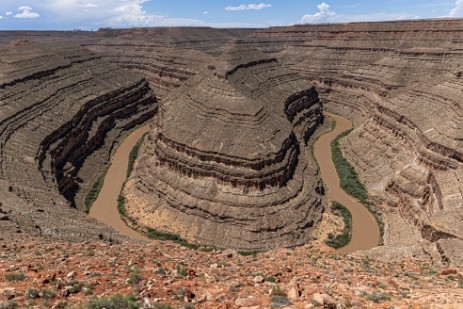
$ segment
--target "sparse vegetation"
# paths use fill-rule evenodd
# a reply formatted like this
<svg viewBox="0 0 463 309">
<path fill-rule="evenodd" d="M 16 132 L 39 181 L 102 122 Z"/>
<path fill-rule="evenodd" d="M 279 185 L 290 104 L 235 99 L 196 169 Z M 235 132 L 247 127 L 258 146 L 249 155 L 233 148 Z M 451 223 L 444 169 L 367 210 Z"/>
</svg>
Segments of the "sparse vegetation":
<svg viewBox="0 0 463 309">
<path fill-rule="evenodd" d="M 239 254 L 243 256 L 249 256 L 256 257 L 258 252 L 256 251 L 238 251 L 238 255 Z"/>
<path fill-rule="evenodd" d="M 273 288 L 272 286 L 271 296 L 275 296 L 286 297 L 287 295 L 286 291 L 280 287 L 278 286 L 274 286 Z"/>
<path fill-rule="evenodd" d="M 371 292 L 373 293 L 369 294 L 367 292 L 366 296 L 367 300 L 372 301 L 376 303 L 378 303 L 382 301 L 389 301 L 391 298 L 388 294 L 384 293 Z"/>
<path fill-rule="evenodd" d="M 85 207 L 85 212 L 89 214 L 91 207 L 98 197 L 99 194 L 102 188 L 106 174 L 106 170 L 93 184 L 86 196 L 84 201 Z"/>
<path fill-rule="evenodd" d="M 146 235 L 151 239 L 165 240 L 172 241 L 178 244 L 191 249 L 198 249 L 199 247 L 198 245 L 189 243 L 189 242 L 183 239 L 179 236 L 175 234 L 166 232 L 162 232 L 149 228 L 148 227 Z"/>
<path fill-rule="evenodd" d="M 276 281 L 275 277 L 271 276 L 269 276 L 265 278 L 265 281 L 270 282 L 275 282 Z"/>
<path fill-rule="evenodd" d="M 129 268 L 130 275 L 127 281 L 128 284 L 133 284 L 135 285 L 139 283 L 143 280 L 143 278 L 140 274 L 141 269 L 137 267 L 134 268 L 130 269 Z"/>
<path fill-rule="evenodd" d="M 333 202 L 331 208 L 334 214 L 341 216 L 343 218 L 344 226 L 342 233 L 335 236 L 331 234 L 331 236 L 325 243 L 329 246 L 335 249 L 341 248 L 345 246 L 350 242 L 352 233 L 352 216 L 350 212 L 346 207 L 341 204 L 337 202 Z"/>
<path fill-rule="evenodd" d="M 117 294 L 107 298 L 106 297 L 100 298 L 94 298 L 80 309 L 100 309 L 104 308 L 109 309 L 119 309 L 123 308 L 130 309 L 135 309 L 139 307 L 134 296 L 130 295 L 125 296 Z"/>
<path fill-rule="evenodd" d="M 358 177 L 358 175 L 355 170 L 344 157 L 339 144 L 339 140 L 351 133 L 353 129 L 350 129 L 340 134 L 331 142 L 332 154 L 332 159 L 339 177 L 341 188 L 348 194 L 358 199 L 372 213 L 376 220 L 380 229 L 380 241 L 379 245 L 382 245 L 382 241 L 384 232 L 384 225 L 379 214 L 372 206 L 368 198 L 368 192 Z"/>
<path fill-rule="evenodd" d="M 129 155 L 129 159 L 127 171 L 127 178 L 130 176 L 133 170 L 135 161 L 138 156 L 139 151 L 142 143 L 147 133 L 145 133 L 138 141 L 132 149 Z"/>
<path fill-rule="evenodd" d="M 23 273 L 10 273 L 5 275 L 5 279 L 8 281 L 14 281 L 12 282 L 23 281 L 26 277 L 27 276 Z"/>
<path fill-rule="evenodd" d="M 10 300 L 2 303 L 0 303 L 0 308 L 3 309 L 14 309 L 18 308 L 17 302 L 14 300 Z"/>
</svg>

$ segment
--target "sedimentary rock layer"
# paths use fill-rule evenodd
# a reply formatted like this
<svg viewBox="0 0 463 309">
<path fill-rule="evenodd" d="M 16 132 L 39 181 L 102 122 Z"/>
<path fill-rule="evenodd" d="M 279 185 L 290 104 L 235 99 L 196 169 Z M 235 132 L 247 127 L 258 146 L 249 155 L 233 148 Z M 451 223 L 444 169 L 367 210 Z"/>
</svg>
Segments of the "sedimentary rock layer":
<svg viewBox="0 0 463 309">
<path fill-rule="evenodd" d="M 157 97 L 161 98 L 180 86 L 191 76 L 197 73 L 197 67 L 205 64 L 208 59 L 204 52 L 216 56 L 222 53 L 226 45 L 253 33 L 255 29 L 215 29 L 206 27 L 202 28 L 176 27 L 172 28 L 144 28 L 122 29 L 101 29 L 94 35 L 100 40 L 82 45 L 98 53 L 107 60 L 142 74 L 150 81 L 150 85 L 156 92 Z"/>
<path fill-rule="evenodd" d="M 36 234 L 48 237 L 67 239 L 82 239 L 86 236 L 95 237 L 99 234 L 108 236 L 111 232 L 108 228 L 88 218 L 76 210 L 71 210 L 69 206 L 83 208 L 83 197 L 92 183 L 104 170 L 104 166 L 109 160 L 112 147 L 128 130 L 152 117 L 156 111 L 155 99 L 146 79 L 108 63 L 95 54 L 80 48 L 49 49 L 28 47 L 3 50 L 0 65 L 0 171 L 2 190 L 1 198 L 5 208 L 11 209 L 12 221 L 29 220 L 29 224 L 19 224 L 18 228 L 34 229 Z M 17 207 L 11 207 L 10 203 L 15 203 Z"/>
<path fill-rule="evenodd" d="M 321 195 L 322 189 L 315 165 L 309 157 L 305 142 L 322 120 L 321 105 L 314 87 L 298 75 L 285 70 L 274 58 L 266 57 L 252 48 L 241 47 L 232 49 L 216 59 L 210 57 L 202 69 L 175 92 L 162 101 L 153 130 L 146 141 L 138 167 L 126 185 L 127 211 L 141 226 L 175 234 L 194 242 L 221 247 L 232 247 L 244 250 L 258 250 L 281 246 L 293 246 L 302 244 L 310 240 L 310 231 L 318 224 L 323 209 Z"/>
<path fill-rule="evenodd" d="M 287 27 L 267 29 L 255 32 L 248 41 L 271 55 L 275 52 L 275 57 L 296 72 L 316 82 L 320 95 L 327 109 L 348 116 L 356 122 L 356 130 L 342 143 L 344 154 L 355 167 L 372 196 L 375 206 L 382 211 L 386 226 L 384 241 L 387 246 L 409 246 L 411 253 L 417 245 L 434 259 L 443 259 L 451 262 L 459 259 L 449 247 L 463 248 L 463 185 L 462 181 L 463 145 L 462 140 L 463 124 L 461 98 L 463 87 L 461 66 L 463 37 L 463 21 L 459 20 L 424 21 Z"/>
</svg>

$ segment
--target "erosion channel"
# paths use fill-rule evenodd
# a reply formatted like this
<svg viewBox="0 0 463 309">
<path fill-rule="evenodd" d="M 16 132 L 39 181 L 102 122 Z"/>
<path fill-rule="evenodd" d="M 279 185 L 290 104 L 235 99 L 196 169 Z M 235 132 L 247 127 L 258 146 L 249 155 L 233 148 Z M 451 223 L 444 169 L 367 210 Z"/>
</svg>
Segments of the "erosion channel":
<svg viewBox="0 0 463 309">
<path fill-rule="evenodd" d="M 322 178 L 327 188 L 327 196 L 329 200 L 338 202 L 346 207 L 352 213 L 352 237 L 350 243 L 337 251 L 341 253 L 348 253 L 360 250 L 370 249 L 377 246 L 380 236 L 379 228 L 375 219 L 368 209 L 357 200 L 349 195 L 340 187 L 340 183 L 338 175 L 332 159 L 331 143 L 339 134 L 352 128 L 351 121 L 340 116 L 325 112 L 325 115 L 335 120 L 336 126 L 333 130 L 319 138 L 314 146 L 314 156 L 319 165 Z"/>
</svg>

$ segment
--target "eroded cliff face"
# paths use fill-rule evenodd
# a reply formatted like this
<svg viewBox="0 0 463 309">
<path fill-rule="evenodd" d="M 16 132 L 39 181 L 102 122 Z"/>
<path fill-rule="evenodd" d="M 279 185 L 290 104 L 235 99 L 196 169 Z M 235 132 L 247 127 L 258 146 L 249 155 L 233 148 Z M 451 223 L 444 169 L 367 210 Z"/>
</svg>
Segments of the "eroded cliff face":
<svg viewBox="0 0 463 309">
<path fill-rule="evenodd" d="M 305 142 L 322 120 L 321 105 L 314 87 L 298 75 L 290 72 L 280 65 L 275 58 L 265 56 L 252 48 L 233 48 L 217 59 L 206 58 L 208 63 L 175 92 L 162 101 L 151 132 L 146 142 L 137 169 L 126 185 L 125 191 L 127 212 L 143 228 L 149 227 L 164 232 L 174 233 L 192 242 L 221 247 L 230 247 L 242 250 L 259 250 L 282 246 L 295 246 L 308 242 L 311 236 L 310 231 L 317 226 L 322 214 L 322 188 L 316 166 L 310 156 Z"/>
<path fill-rule="evenodd" d="M 3 48 L 0 64 L 0 170 L 1 200 L 4 210 L 8 211 L 8 219 L 1 223 L 15 225 L 16 232 L 45 238 L 64 239 L 106 238 L 112 233 L 109 228 L 91 219 L 72 207 L 83 210 L 83 199 L 95 179 L 103 172 L 110 157 L 111 150 L 128 130 L 152 117 L 156 111 L 156 101 L 147 82 L 142 76 L 126 71 L 103 60 L 97 55 L 79 47 L 53 48 L 35 45 L 19 48 Z"/>
<path fill-rule="evenodd" d="M 386 226 L 384 238 L 385 248 L 374 249 L 375 253 L 388 251 L 389 256 L 404 255 L 423 254 L 447 262 L 461 263 L 461 256 L 445 252 L 455 251 L 451 247 L 463 249 L 463 185 L 462 181 L 463 145 L 462 139 L 463 125 L 461 95 L 463 91 L 462 64 L 463 22 L 459 20 L 440 20 L 436 21 L 424 21 L 288 27 L 267 29 L 255 32 L 248 40 L 308 79 L 315 81 L 325 108 L 354 120 L 357 128 L 342 143 L 344 154 L 354 166 L 371 195 L 375 206 L 382 211 Z"/>
<path fill-rule="evenodd" d="M 101 167 L 109 158 L 109 150 L 124 131 L 135 123 L 127 119 L 141 119 L 155 112 L 144 101 L 148 94 L 147 82 L 165 104 L 165 118 L 160 115 L 145 147 L 141 166 L 152 160 L 161 176 L 149 176 L 139 168 L 140 184 L 131 179 L 134 192 L 160 191 L 159 196 L 171 191 L 170 181 L 182 188 L 186 203 L 171 201 L 165 220 L 180 208 L 184 220 L 190 220 L 193 212 L 222 202 L 222 196 L 238 198 L 240 205 L 248 205 L 255 198 L 282 201 L 283 187 L 294 200 L 301 197 L 302 190 L 318 190 L 317 180 L 310 185 L 299 183 L 300 167 L 306 164 L 310 175 L 315 172 L 305 155 L 304 141 L 315 129 L 319 120 L 318 102 L 313 104 L 315 93 L 310 86 L 299 87 L 297 74 L 313 82 L 327 110 L 344 115 L 355 122 L 356 128 L 342 143 L 343 153 L 355 167 L 371 195 L 375 206 L 382 211 L 386 227 L 384 240 L 386 247 L 371 251 L 379 256 L 421 255 L 440 261 L 463 264 L 457 253 L 462 250 L 463 212 L 461 115 L 463 22 L 459 20 L 422 21 L 285 27 L 256 30 L 230 30 L 202 28 L 178 28 L 105 30 L 95 34 L 75 33 L 0 32 L 0 43 L 14 42 L 39 50 L 34 41 L 63 46 L 77 43 L 93 52 L 74 50 L 78 55 L 57 62 L 44 56 L 52 51 L 43 49 L 38 56 L 28 52 L 12 54 L 3 49 L 0 65 L 2 127 L 16 112 L 21 119 L 31 118 L 14 129 L 2 129 L 2 173 L 4 196 L 12 194 L 31 206 L 38 195 L 41 204 L 68 203 L 57 191 L 79 204 L 83 190 L 102 171 Z M 230 215 L 222 211 L 203 212 L 203 216 L 221 222 L 231 221 L 237 234 L 242 207 L 232 206 L 239 210 Z M 34 122 L 28 111 L 38 109 L 43 100 L 56 102 L 43 115 L 56 110 L 46 121 Z M 282 223 L 271 222 L 252 213 L 254 224 L 268 231 L 284 231 Z M 242 57 L 233 52 L 224 53 L 231 45 L 251 45 L 265 54 L 256 57 L 244 48 Z M 49 85 L 62 85 L 57 94 L 45 100 L 37 97 Z M 185 232 L 191 225 L 171 229 L 187 235 L 208 234 L 203 231 Z M 219 123 L 229 128 L 223 136 L 215 136 Z M 121 106 L 124 96 L 130 97 L 130 111 Z M 248 242 L 250 248 L 259 242 L 253 233 Z M 60 104 L 74 99 L 82 105 L 70 106 Z M 10 179 L 23 179 L 20 186 L 14 186 Z M 127 74 L 120 66 L 144 75 Z M 181 137 L 175 137 L 176 125 L 182 132 Z M 30 135 L 35 144 L 23 143 Z M 282 128 L 276 131 L 270 123 L 278 124 Z M 103 101 L 110 101 L 108 109 L 103 108 Z M 285 244 L 284 236 L 274 243 Z M 117 113 L 115 122 L 107 115 Z M 16 108 L 14 103 L 32 107 Z M 211 235 L 218 229 L 208 227 Z M 193 189 L 192 179 L 200 188 Z M 153 189 L 156 181 L 163 185 Z M 109 132 L 102 143 L 103 132 Z"/>
</svg>

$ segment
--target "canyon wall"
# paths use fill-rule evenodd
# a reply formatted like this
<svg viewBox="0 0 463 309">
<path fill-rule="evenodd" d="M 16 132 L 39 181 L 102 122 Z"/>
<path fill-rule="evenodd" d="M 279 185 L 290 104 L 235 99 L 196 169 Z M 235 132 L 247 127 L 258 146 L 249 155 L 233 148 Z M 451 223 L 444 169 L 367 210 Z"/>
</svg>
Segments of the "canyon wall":
<svg viewBox="0 0 463 309">
<path fill-rule="evenodd" d="M 374 206 L 383 213 L 385 228 L 384 242 L 387 247 L 374 249 L 375 253 L 394 256 L 394 246 L 397 255 L 423 254 L 447 262 L 462 263 L 461 255 L 448 253 L 457 248 L 463 249 L 463 185 L 462 181 L 463 145 L 463 113 L 461 101 L 463 89 L 462 70 L 463 20 L 435 20 L 380 23 L 360 23 L 336 25 L 304 26 L 273 28 L 257 31 L 246 40 L 275 57 L 294 71 L 315 82 L 326 109 L 353 119 L 357 128 L 342 143 L 343 153 L 355 168 L 370 194 Z"/>
<path fill-rule="evenodd" d="M 145 119 L 154 114 L 155 107 L 143 103 L 150 87 L 165 104 L 165 118 L 158 116 L 144 149 L 140 165 L 147 164 L 151 155 L 159 166 L 155 168 L 168 171 L 157 180 L 163 183 L 162 194 L 168 191 L 167 178 L 181 175 L 180 179 L 214 179 L 215 185 L 198 180 L 201 189 L 194 193 L 190 183 L 182 183 L 189 198 L 204 201 L 225 194 L 243 194 L 243 206 L 250 202 L 249 195 L 270 190 L 269 197 L 297 179 L 305 149 L 304 142 L 320 121 L 316 107 L 305 105 L 313 99 L 312 86 L 291 88 L 291 95 L 277 85 L 293 85 L 292 76 L 301 76 L 314 83 L 325 109 L 353 119 L 356 129 L 341 143 L 344 155 L 354 166 L 369 191 L 373 205 L 381 212 L 385 224 L 384 247 L 370 252 L 379 256 L 420 255 L 445 262 L 463 263 L 455 250 L 462 249 L 463 212 L 461 115 L 463 20 L 440 20 L 277 27 L 259 30 L 194 28 L 130 29 L 103 29 L 95 33 L 25 32 L 0 32 L 0 44 L 4 44 L 1 61 L 2 127 L 24 108 L 3 108 L 10 97 L 24 106 L 35 106 L 41 92 L 33 90 L 51 77 L 58 84 L 67 74 L 81 80 L 62 87 L 89 109 L 79 111 L 74 108 L 66 121 L 48 125 L 20 125 L 21 130 L 2 129 L 2 179 L 6 194 L 13 194 L 33 203 L 37 195 L 44 204 L 60 201 L 65 205 L 74 203 L 79 209 L 82 193 L 102 170 L 101 164 L 107 162 L 111 147 L 135 121 L 121 119 Z M 125 111 L 117 98 L 105 112 L 119 111 L 115 124 L 97 113 L 90 115 L 97 98 L 78 94 L 99 77 L 114 79 L 103 68 L 119 73 L 118 85 L 103 82 L 105 90 L 97 87 L 91 91 L 104 98 L 129 96 L 140 111 Z M 70 65 L 54 71 L 50 61 L 34 60 L 33 52 L 11 53 L 12 46 L 28 46 L 27 50 L 40 50 L 40 42 L 65 48 L 79 43 Z M 282 129 L 272 132 L 272 126 L 262 127 L 265 112 L 278 107 L 285 117 L 276 122 Z M 219 142 L 213 122 L 234 124 L 230 127 L 247 129 L 232 130 L 223 146 Z M 13 166 L 30 166 L 25 175 L 38 171 L 29 181 L 22 193 L 11 182 L 24 176 Z M 142 168 L 136 172 L 142 181 L 132 190 L 142 191 L 155 176 L 143 175 Z M 34 95 L 14 96 L 5 91 L 21 85 Z M 274 139 L 272 151 L 252 148 L 258 139 L 269 142 Z M 239 222 L 234 217 L 219 211 L 207 216 Z M 32 146 L 22 142 L 13 143 L 16 133 L 18 142 L 41 133 Z M 185 127 L 179 126 L 182 138 L 174 138 L 177 122 L 193 123 Z M 211 99 L 217 97 L 226 102 L 235 102 L 224 109 Z M 193 121 L 213 118 L 198 131 Z M 80 151 L 88 155 L 84 160 L 72 143 L 86 144 Z M 250 102 L 260 102 L 262 109 L 247 109 Z M 242 60 L 232 52 L 234 45 L 244 53 Z M 66 93 L 61 98 L 55 97 L 58 106 L 71 96 Z M 263 128 L 264 135 L 249 133 L 257 126 Z M 249 157 L 243 157 L 236 144 L 242 144 Z M 102 142 L 99 127 L 111 137 Z M 274 67 L 283 66 L 284 70 L 274 76 Z M 26 156 L 14 155 L 21 145 Z M 38 56 L 55 53 L 43 48 Z M 25 107 L 20 119 L 26 119 L 29 107 Z M 253 154 L 260 154 L 266 158 L 258 162 Z M 257 48 L 263 54 L 258 55 L 246 46 Z M 85 67 L 91 63 L 106 63 L 102 66 Z M 235 141 L 229 138 L 237 133 L 241 137 Z M 187 219 L 189 209 L 180 207 Z M 210 132 L 209 141 L 200 134 Z M 231 148 L 218 151 L 229 143 Z M 121 67 L 135 72 L 119 71 Z M 248 247 L 255 247 L 252 239 Z"/>
<path fill-rule="evenodd" d="M 130 129 L 151 118 L 156 112 L 157 104 L 148 82 L 142 76 L 126 71 L 103 60 L 100 56 L 80 47 L 50 48 L 44 45 L 22 42 L 25 46 L 6 47 L 1 49 L 0 77 L 0 170 L 2 209 L 8 220 L 2 220 L 0 225 L 10 226 L 4 229 L 15 233 L 57 239 L 109 238 L 113 231 L 83 214 L 83 199 L 95 179 L 99 177 L 109 162 L 111 151 Z"/>
</svg>

